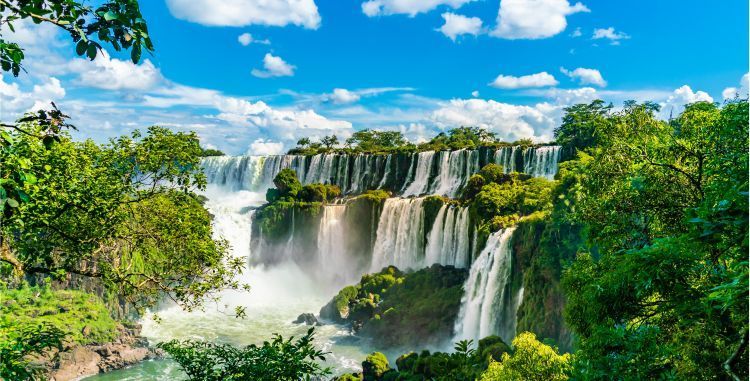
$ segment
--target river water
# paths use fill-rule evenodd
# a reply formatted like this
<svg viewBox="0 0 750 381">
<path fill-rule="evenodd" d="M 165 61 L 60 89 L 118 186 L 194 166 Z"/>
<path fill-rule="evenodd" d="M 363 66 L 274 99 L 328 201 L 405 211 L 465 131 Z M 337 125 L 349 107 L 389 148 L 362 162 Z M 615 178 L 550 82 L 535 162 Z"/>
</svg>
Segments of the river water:
<svg viewBox="0 0 750 381">
<path fill-rule="evenodd" d="M 289 263 L 267 269 L 259 267 L 249 268 L 241 277 L 241 281 L 252 286 L 250 291 L 223 291 L 219 302 L 206 305 L 203 311 L 186 312 L 177 307 L 166 307 L 156 311 L 159 322 L 150 313 L 141 320 L 143 327 L 142 334 L 153 344 L 174 339 L 195 339 L 239 345 L 258 344 L 277 333 L 285 337 L 303 335 L 309 327 L 291 323 L 299 314 L 307 312 L 315 313 L 335 295 L 339 287 L 323 286 L 294 264 Z M 209 199 L 206 206 L 215 217 L 214 226 L 216 237 L 226 239 L 231 247 L 231 256 L 250 257 L 250 234 L 253 209 L 265 202 L 264 195 L 256 192 L 238 191 L 228 192 L 210 185 L 205 194 Z M 316 328 L 316 345 L 329 353 L 325 363 L 334 369 L 334 374 L 361 370 L 360 363 L 369 351 L 365 345 L 349 334 L 347 327 L 329 324 Z M 165 359 L 144 362 L 133 367 L 85 378 L 91 381 L 118 380 L 182 380 L 187 378 L 175 362 Z M 245 306 L 247 316 L 243 319 L 236 318 L 233 313 L 235 306 Z"/>
</svg>

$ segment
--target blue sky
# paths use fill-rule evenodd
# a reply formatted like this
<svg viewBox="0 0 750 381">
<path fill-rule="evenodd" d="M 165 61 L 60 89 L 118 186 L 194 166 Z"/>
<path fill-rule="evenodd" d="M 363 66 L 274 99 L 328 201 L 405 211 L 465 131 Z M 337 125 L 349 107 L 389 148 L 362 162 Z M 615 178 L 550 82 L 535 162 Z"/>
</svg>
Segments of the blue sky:
<svg viewBox="0 0 750 381">
<path fill-rule="evenodd" d="M 718 102 L 735 93 L 748 94 L 748 1 L 732 0 L 717 2 L 690 0 L 677 1 L 457 0 L 277 0 L 270 5 L 260 0 L 152 0 L 140 2 L 157 50 L 138 66 L 128 62 L 126 55 L 103 56 L 92 62 L 75 57 L 71 44 L 55 28 L 20 25 L 16 34 L 3 30 L 4 37 L 20 42 L 26 49 L 29 73 L 16 79 L 4 74 L 0 83 L 0 119 L 9 120 L 28 110 L 54 100 L 75 118 L 80 137 L 90 137 L 99 141 L 154 124 L 197 132 L 206 146 L 216 147 L 231 153 L 279 154 L 304 135 L 316 138 L 333 133 L 343 138 L 362 128 L 398 129 L 417 142 L 443 130 L 463 125 L 480 125 L 508 140 L 530 137 L 540 141 L 549 140 L 565 106 L 600 98 L 619 104 L 628 99 L 651 100 L 661 103 L 665 117 L 686 103 L 704 99 Z"/>
</svg>

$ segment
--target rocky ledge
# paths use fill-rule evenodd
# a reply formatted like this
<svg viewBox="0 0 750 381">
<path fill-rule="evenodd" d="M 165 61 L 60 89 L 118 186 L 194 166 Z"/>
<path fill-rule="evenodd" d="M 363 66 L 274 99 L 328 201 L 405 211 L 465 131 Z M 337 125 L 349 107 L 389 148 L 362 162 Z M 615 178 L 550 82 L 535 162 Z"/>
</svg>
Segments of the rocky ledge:
<svg viewBox="0 0 750 381">
<path fill-rule="evenodd" d="M 47 369 L 50 381 L 70 381 L 93 375 L 118 369 L 161 356 L 161 352 L 156 349 L 149 347 L 147 340 L 140 336 L 141 326 L 136 324 L 126 326 L 118 325 L 119 336 L 113 342 L 101 344 L 82 345 L 74 343 L 66 343 L 62 351 L 54 350 L 42 358 L 37 359 L 34 365 Z"/>
</svg>

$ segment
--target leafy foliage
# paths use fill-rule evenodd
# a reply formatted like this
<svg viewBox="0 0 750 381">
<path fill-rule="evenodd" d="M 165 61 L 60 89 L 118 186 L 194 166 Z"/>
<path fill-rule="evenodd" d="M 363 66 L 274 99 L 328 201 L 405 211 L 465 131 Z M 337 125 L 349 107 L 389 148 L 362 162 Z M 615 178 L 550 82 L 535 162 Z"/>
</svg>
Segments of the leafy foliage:
<svg viewBox="0 0 750 381">
<path fill-rule="evenodd" d="M 180 366 L 192 381 L 242 381 L 247 380 L 294 381 L 330 375 L 330 370 L 321 365 L 316 361 L 325 361 L 326 353 L 315 348 L 313 341 L 314 337 L 314 328 L 310 328 L 305 335 L 295 340 L 293 336 L 287 339 L 275 334 L 271 341 L 266 341 L 261 345 L 250 345 L 243 348 L 239 348 L 226 344 L 220 344 L 189 340 L 183 341 L 174 340 L 166 343 L 161 343 L 157 346 L 166 351 Z"/>
<path fill-rule="evenodd" d="M 65 334 L 56 327 L 45 323 L 31 324 L 12 323 L 14 324 L 1 323 L 0 328 L 0 379 L 9 380 L 34 380 L 43 375 L 44 369 L 29 364 L 28 357 L 39 356 L 52 348 L 61 349 Z"/>
<path fill-rule="evenodd" d="M 154 48 L 148 32 L 147 25 L 141 14 L 137 0 L 113 0 L 102 3 L 95 9 L 75 0 L 2 0 L 0 4 L 0 23 L 6 24 L 12 32 L 14 21 L 28 19 L 37 24 L 45 23 L 57 26 L 69 33 L 72 40 L 76 44 L 75 51 L 80 56 L 85 56 L 92 60 L 103 50 L 102 44 L 107 45 L 117 51 L 130 50 L 133 63 L 139 63 L 143 50 L 151 52 Z M 0 66 L 3 71 L 11 71 L 15 77 L 19 75 L 24 57 L 23 48 L 16 43 L 0 38 Z"/>
<path fill-rule="evenodd" d="M 748 101 L 734 100 L 721 108 L 709 103 L 698 103 L 687 106 L 684 112 L 669 122 L 660 121 L 653 115 L 657 107 L 652 104 L 626 103 L 624 110 L 595 123 L 596 145 L 579 152 L 577 160 L 568 165 L 562 181 L 571 184 L 565 198 L 568 203 L 567 218 L 586 227 L 591 254 L 580 255 L 563 278 L 569 301 L 566 310 L 567 321 L 580 337 L 575 373 L 579 379 L 609 379 L 615 375 L 624 379 L 660 378 L 671 379 L 720 379 L 724 376 L 747 378 L 747 369 L 739 364 L 747 361 L 748 217 Z"/>
<path fill-rule="evenodd" d="M 572 367 L 570 354 L 558 354 L 556 349 L 537 341 L 535 335 L 527 332 L 522 332 L 512 342 L 513 350 L 512 354 L 504 353 L 500 362 L 492 361 L 487 370 L 481 375 L 481 381 L 505 381 L 538 380 L 563 381 L 568 379 Z"/>
<path fill-rule="evenodd" d="M 201 149 L 196 134 L 173 133 L 164 128 L 152 127 L 145 136 L 136 131 L 131 136 L 115 139 L 104 145 L 97 145 L 90 141 L 78 143 L 61 134 L 59 142 L 47 148 L 37 137 L 19 133 L 13 136 L 17 141 L 11 154 L 0 157 L 2 161 L 14 155 L 28 159 L 29 167 L 26 171 L 34 176 L 35 182 L 24 184 L 23 190 L 29 201 L 19 205 L 11 215 L 6 213 L 0 230 L 0 260 L 18 272 L 30 274 L 46 274 L 58 277 L 71 273 L 100 279 L 105 286 L 140 307 L 152 305 L 161 297 L 169 297 L 187 308 L 194 308 L 217 289 L 240 286 L 231 278 L 245 266 L 241 258 L 225 262 L 226 244 L 212 239 L 211 217 L 191 191 L 205 187 L 205 177 L 200 166 Z M 12 177 L 14 168 L 1 167 L 0 178 Z M 27 130 L 43 127 L 28 125 Z"/>
</svg>

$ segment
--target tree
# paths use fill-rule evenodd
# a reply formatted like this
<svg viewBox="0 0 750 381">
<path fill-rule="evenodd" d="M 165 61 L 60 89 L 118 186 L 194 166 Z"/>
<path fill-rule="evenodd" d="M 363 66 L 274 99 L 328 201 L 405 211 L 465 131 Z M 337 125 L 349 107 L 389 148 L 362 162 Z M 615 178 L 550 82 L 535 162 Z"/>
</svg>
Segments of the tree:
<svg viewBox="0 0 750 381">
<path fill-rule="evenodd" d="M 608 116 L 612 108 L 612 104 L 606 104 L 601 100 L 595 100 L 588 104 L 579 104 L 564 108 L 565 114 L 559 127 L 555 128 L 554 133 L 556 142 L 566 148 L 571 148 L 577 150 L 582 150 L 597 144 L 598 135 L 605 132 L 608 120 Z"/>
<path fill-rule="evenodd" d="M 60 278 L 69 273 L 99 279 L 102 284 L 138 307 L 152 306 L 162 297 L 168 297 L 188 309 L 197 307 L 217 290 L 228 287 L 236 289 L 240 285 L 231 279 L 245 267 L 242 259 L 226 259 L 226 243 L 212 240 L 211 217 L 193 191 L 203 189 L 206 183 L 200 164 L 201 147 L 195 133 L 174 133 L 164 128 L 152 127 L 145 136 L 136 131 L 129 137 L 121 137 L 101 146 L 89 141 L 76 143 L 63 134 L 59 142 L 47 148 L 37 137 L 16 133 L 13 155 L 28 159 L 30 164 L 26 172 L 36 180 L 32 183 L 26 182 L 22 189 L 28 200 L 0 218 L 0 262 L 6 270 L 9 266 L 18 274 L 45 274 Z M 1 167 L 0 178 L 7 178 L 12 168 Z M 38 126 L 24 124 L 23 129 L 36 133 Z M 0 160 L 7 161 L 0 151 Z"/>
<path fill-rule="evenodd" d="M 704 102 L 688 105 L 683 113 L 668 123 L 654 118 L 654 104 L 627 103 L 621 112 L 608 116 L 609 129 L 596 136 L 598 144 L 578 154 L 578 158 L 563 175 L 563 182 L 574 182 L 566 199 L 576 201 L 568 217 L 586 227 L 591 254 L 581 254 L 564 274 L 563 284 L 567 292 L 566 320 L 579 337 L 579 350 L 576 355 L 575 376 L 579 379 L 609 379 L 615 375 L 624 379 L 650 379 L 665 378 L 688 379 L 747 379 L 747 369 L 739 364 L 747 362 L 748 216 L 748 101 L 737 100 L 720 107 Z"/>
<path fill-rule="evenodd" d="M 170 354 L 192 381 L 239 381 L 250 380 L 273 381 L 288 381 L 307 380 L 328 375 L 332 372 L 327 368 L 323 368 L 317 361 L 325 361 L 326 353 L 316 349 L 313 343 L 314 329 L 310 328 L 305 335 L 296 340 L 292 337 L 285 339 L 276 334 L 271 341 L 266 341 L 261 345 L 250 345 L 243 348 L 237 348 L 227 344 L 217 344 L 190 340 L 161 343 L 158 346 Z"/>
<path fill-rule="evenodd" d="M 0 327 L 3 334 L 2 340 L 0 340 L 0 379 L 9 380 L 34 380 L 43 375 L 43 369 L 28 367 L 28 356 L 41 356 L 51 348 L 62 349 L 65 334 L 57 328 L 47 324 L 34 325 L 13 326 Z"/>
<path fill-rule="evenodd" d="M 332 135 L 330 136 L 326 136 L 321 139 L 321 144 L 327 149 L 325 150 L 330 150 L 332 149 L 339 144 L 338 137 L 337 139 L 336 135 Z"/>
<path fill-rule="evenodd" d="M 356 131 L 351 137 L 346 140 L 346 144 L 358 152 L 370 153 L 387 152 L 395 150 L 404 146 L 408 143 L 401 132 L 397 131 L 381 131 L 365 129 L 366 130 Z"/>
<path fill-rule="evenodd" d="M 63 29 L 70 34 L 72 40 L 76 45 L 76 53 L 81 56 L 85 55 L 92 60 L 103 50 L 102 44 L 110 46 L 117 51 L 130 49 L 133 63 L 139 62 L 144 49 L 149 52 L 153 52 L 153 45 L 149 36 L 146 23 L 141 14 L 137 0 L 112 0 L 104 3 L 95 9 L 73 0 L 0 0 L 0 24 L 6 24 L 10 30 L 14 32 L 14 23 L 19 20 L 29 19 L 36 24 L 47 23 Z M 15 124 L 7 123 L 0 123 L 0 149 L 3 153 L 0 166 L 11 169 L 5 171 L 5 176 L 0 178 L 0 212 L 9 213 L 8 208 L 14 208 L 21 202 L 27 202 L 28 198 L 22 189 L 25 183 L 34 184 L 35 178 L 26 171 L 31 164 L 29 158 L 17 156 L 14 145 L 17 139 L 12 136 L 13 132 L 41 139 L 47 148 L 57 141 L 61 132 L 74 127 L 67 123 L 68 116 L 61 112 L 53 102 L 52 109 L 28 113 Z M 14 42 L 7 41 L 4 36 L 0 36 L 0 69 L 18 76 L 23 68 L 22 64 L 24 57 L 23 48 Z M 23 129 L 22 124 L 35 125 L 35 131 L 31 132 Z"/>
<path fill-rule="evenodd" d="M 522 332 L 512 341 L 513 354 L 503 353 L 501 362 L 492 361 L 487 370 L 481 375 L 481 381 L 514 381 L 537 380 L 563 381 L 568 379 L 572 367 L 570 354 L 558 354 L 557 349 L 539 342 L 534 334 L 527 332 Z"/>
</svg>

